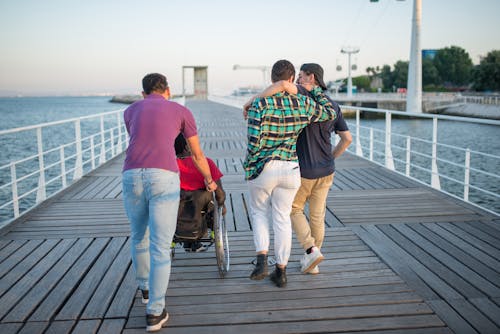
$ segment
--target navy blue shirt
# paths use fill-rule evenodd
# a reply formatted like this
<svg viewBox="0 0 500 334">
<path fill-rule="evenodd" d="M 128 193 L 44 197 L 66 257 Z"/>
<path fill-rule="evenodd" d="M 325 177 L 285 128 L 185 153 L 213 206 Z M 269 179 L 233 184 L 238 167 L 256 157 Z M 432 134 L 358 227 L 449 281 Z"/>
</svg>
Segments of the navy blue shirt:
<svg viewBox="0 0 500 334">
<path fill-rule="evenodd" d="M 309 179 L 314 179 L 327 176 L 333 174 L 335 170 L 335 162 L 332 154 L 333 148 L 331 141 L 332 134 L 338 132 L 349 130 L 341 112 L 339 105 L 328 97 L 337 113 L 337 118 L 333 121 L 328 121 L 316 123 L 312 123 L 302 130 L 298 138 L 296 148 L 300 167 L 301 177 Z M 303 95 L 310 96 L 308 91 L 304 87 L 297 85 L 298 93 Z"/>
</svg>

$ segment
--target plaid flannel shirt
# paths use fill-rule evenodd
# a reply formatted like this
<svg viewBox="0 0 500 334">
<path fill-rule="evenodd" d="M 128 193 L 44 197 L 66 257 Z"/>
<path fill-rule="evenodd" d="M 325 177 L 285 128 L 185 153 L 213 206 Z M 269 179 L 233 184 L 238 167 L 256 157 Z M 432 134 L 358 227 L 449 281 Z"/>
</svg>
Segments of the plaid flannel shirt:
<svg viewBox="0 0 500 334">
<path fill-rule="evenodd" d="M 316 87 L 310 92 L 314 99 L 301 95 L 293 95 L 282 92 L 269 97 L 256 99 L 248 111 L 247 134 L 247 152 L 244 164 L 246 180 L 254 179 L 260 174 L 267 162 L 271 160 L 298 161 L 296 150 L 296 143 L 300 131 L 310 123 L 336 119 L 336 111 L 320 87 Z"/>
</svg>

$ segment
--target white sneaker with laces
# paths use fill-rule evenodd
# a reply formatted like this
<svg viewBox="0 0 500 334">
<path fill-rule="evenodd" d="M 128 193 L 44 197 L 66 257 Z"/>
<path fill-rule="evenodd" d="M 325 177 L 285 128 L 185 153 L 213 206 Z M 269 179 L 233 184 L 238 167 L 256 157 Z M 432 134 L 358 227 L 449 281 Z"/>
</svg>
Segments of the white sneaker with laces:
<svg viewBox="0 0 500 334">
<path fill-rule="evenodd" d="M 310 254 L 305 253 L 303 257 L 300 262 L 301 264 L 301 272 L 304 273 L 308 273 L 324 259 L 324 257 L 320 251 L 315 245 L 311 250 Z"/>
</svg>

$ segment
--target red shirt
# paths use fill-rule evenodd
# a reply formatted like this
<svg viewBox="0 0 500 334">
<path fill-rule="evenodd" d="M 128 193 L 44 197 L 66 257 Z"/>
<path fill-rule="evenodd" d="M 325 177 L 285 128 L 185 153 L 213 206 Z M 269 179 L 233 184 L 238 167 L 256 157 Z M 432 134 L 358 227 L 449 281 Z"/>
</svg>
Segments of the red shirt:
<svg viewBox="0 0 500 334">
<path fill-rule="evenodd" d="M 197 170 L 195 166 L 191 157 L 186 157 L 181 159 L 177 157 L 177 163 L 179 168 L 180 174 L 180 187 L 182 190 L 191 191 L 206 188 L 203 175 Z M 223 175 L 216 165 L 211 159 L 207 158 L 207 160 L 213 180 L 218 181 Z"/>
</svg>

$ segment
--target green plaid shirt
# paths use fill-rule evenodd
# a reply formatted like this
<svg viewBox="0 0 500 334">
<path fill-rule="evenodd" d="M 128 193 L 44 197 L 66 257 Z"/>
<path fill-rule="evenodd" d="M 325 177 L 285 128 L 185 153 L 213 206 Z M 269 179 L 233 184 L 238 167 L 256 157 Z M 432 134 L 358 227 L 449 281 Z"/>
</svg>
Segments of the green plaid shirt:
<svg viewBox="0 0 500 334">
<path fill-rule="evenodd" d="M 266 163 L 271 160 L 298 161 L 296 150 L 296 144 L 299 132 L 310 123 L 336 119 L 336 113 L 331 103 L 324 94 L 319 86 L 310 91 L 314 99 L 301 95 L 293 95 L 286 93 L 279 93 L 269 97 L 256 99 L 248 111 L 247 134 L 247 152 L 244 164 L 246 180 L 255 179 L 262 171 Z"/>
</svg>

